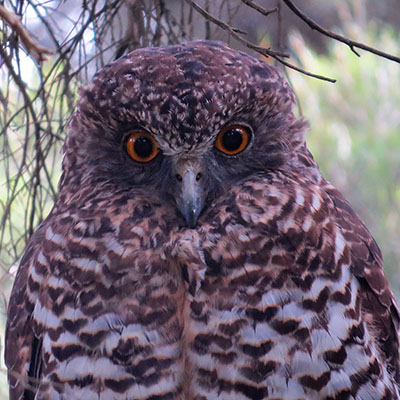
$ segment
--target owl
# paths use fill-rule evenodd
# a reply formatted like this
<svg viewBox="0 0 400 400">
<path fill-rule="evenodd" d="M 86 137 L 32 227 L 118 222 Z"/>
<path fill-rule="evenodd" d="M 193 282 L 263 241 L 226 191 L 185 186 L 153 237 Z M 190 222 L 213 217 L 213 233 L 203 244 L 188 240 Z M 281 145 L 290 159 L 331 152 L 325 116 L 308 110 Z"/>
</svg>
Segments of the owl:
<svg viewBox="0 0 400 400">
<path fill-rule="evenodd" d="M 10 387 L 10 399 L 160 400 L 265 399 L 343 400 L 400 399 L 399 313 L 383 271 L 381 253 L 373 238 L 342 195 L 323 178 L 305 143 L 306 121 L 293 115 L 294 93 L 278 71 L 263 61 L 214 41 L 196 41 L 174 46 L 139 49 L 103 68 L 80 92 L 80 100 L 69 124 L 58 197 L 50 214 L 33 235 L 21 261 L 10 300 L 6 332 L 6 357 Z"/>
</svg>

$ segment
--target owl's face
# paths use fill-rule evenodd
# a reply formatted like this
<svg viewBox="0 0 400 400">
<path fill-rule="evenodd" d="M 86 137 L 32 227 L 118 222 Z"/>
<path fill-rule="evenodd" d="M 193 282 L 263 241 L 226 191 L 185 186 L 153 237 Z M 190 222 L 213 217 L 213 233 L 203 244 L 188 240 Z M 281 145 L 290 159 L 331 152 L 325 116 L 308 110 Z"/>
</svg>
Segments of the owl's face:
<svg viewBox="0 0 400 400">
<path fill-rule="evenodd" d="M 199 216 L 203 209 L 211 204 L 212 200 L 234 183 L 258 169 L 262 169 L 262 165 L 259 165 L 251 159 L 251 148 L 253 144 L 254 134 L 251 126 L 244 122 L 231 121 L 216 132 L 210 131 L 211 139 L 203 146 L 176 150 L 172 149 L 162 141 L 162 132 L 153 134 L 139 126 L 126 132 L 122 139 L 122 152 L 125 152 L 124 169 L 130 173 L 126 175 L 126 184 L 138 185 L 156 188 L 160 196 L 175 205 L 185 219 L 187 225 L 191 228 L 195 227 Z"/>
<path fill-rule="evenodd" d="M 190 228 L 195 227 L 199 216 L 212 206 L 214 200 L 231 187 L 251 177 L 278 169 L 307 167 L 303 133 L 306 127 L 306 122 L 295 118 L 292 112 L 294 97 L 290 88 L 277 71 L 262 61 L 231 49 L 220 43 L 199 41 L 176 46 L 138 50 L 106 67 L 97 74 L 91 84 L 81 90 L 81 99 L 70 125 L 70 131 L 65 145 L 64 178 L 61 184 L 92 182 L 111 182 L 120 187 L 148 191 L 149 197 L 155 197 L 168 202 L 179 211 Z"/>
</svg>

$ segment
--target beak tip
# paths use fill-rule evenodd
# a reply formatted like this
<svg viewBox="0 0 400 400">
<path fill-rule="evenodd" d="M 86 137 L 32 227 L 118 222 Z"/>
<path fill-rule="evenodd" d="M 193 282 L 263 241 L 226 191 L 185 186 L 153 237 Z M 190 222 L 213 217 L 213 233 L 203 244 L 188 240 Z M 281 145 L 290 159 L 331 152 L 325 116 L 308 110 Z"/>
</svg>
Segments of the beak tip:
<svg viewBox="0 0 400 400">
<path fill-rule="evenodd" d="M 196 226 L 197 222 L 188 222 L 187 227 L 191 229 L 194 229 Z"/>
<path fill-rule="evenodd" d="M 194 208 L 184 213 L 184 217 L 186 221 L 187 225 L 190 229 L 192 229 L 196 227 L 200 211 Z"/>
</svg>

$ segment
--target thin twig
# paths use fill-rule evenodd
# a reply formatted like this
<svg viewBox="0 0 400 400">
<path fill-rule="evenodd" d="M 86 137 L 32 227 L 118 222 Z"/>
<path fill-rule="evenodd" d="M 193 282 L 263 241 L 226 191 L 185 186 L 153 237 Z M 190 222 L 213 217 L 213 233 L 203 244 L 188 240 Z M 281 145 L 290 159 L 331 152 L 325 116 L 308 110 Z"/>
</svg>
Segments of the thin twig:
<svg viewBox="0 0 400 400">
<path fill-rule="evenodd" d="M 291 0 L 283 0 L 286 5 L 301 19 L 308 25 L 311 29 L 316 30 L 326 36 L 341 42 L 347 45 L 352 51 L 355 54 L 359 57 L 360 55 L 354 48 L 358 48 L 369 52 L 384 58 L 400 63 L 400 57 L 397 57 L 361 43 L 354 41 L 348 38 L 332 32 L 324 28 L 309 17 L 296 7 Z"/>
<path fill-rule="evenodd" d="M 278 7 L 268 10 L 254 3 L 253 1 L 249 0 L 241 0 L 241 2 L 252 8 L 261 14 L 265 16 L 269 16 L 269 15 L 278 11 Z"/>
<path fill-rule="evenodd" d="M 277 57 L 275 57 L 276 60 L 285 66 L 289 68 L 299 72 L 307 76 L 330 82 L 331 83 L 335 83 L 337 79 L 330 78 L 325 76 L 312 73 L 301 68 L 284 60 Z"/>
<path fill-rule="evenodd" d="M 276 5 L 277 13 L 277 27 L 278 45 L 278 49 L 282 49 L 283 45 L 282 32 L 282 15 L 281 4 L 280 0 L 277 0 L 277 7 Z"/>
<path fill-rule="evenodd" d="M 31 55 L 39 65 L 40 64 L 47 59 L 46 55 L 50 55 L 54 53 L 50 50 L 40 45 L 33 39 L 28 31 L 24 27 L 21 22 L 20 18 L 15 14 L 7 10 L 6 10 L 4 6 L 0 5 L 0 18 L 4 20 L 14 31 L 20 39 L 27 53 Z"/>
<path fill-rule="evenodd" d="M 210 40 L 211 39 L 211 35 L 210 20 L 206 20 L 205 29 L 205 38 L 206 40 Z M 206 0 L 205 5 L 205 9 L 208 14 L 210 9 L 210 4 L 209 0 Z"/>
<path fill-rule="evenodd" d="M 239 34 L 228 24 L 214 17 L 192 0 L 184 0 L 192 7 L 201 14 L 205 18 L 209 20 L 218 26 L 227 31 L 235 38 L 239 41 L 244 44 L 249 48 L 256 51 L 262 55 L 266 57 L 271 57 L 275 59 L 287 67 L 302 73 L 308 76 L 312 77 L 333 83 L 337 81 L 331 78 L 309 72 L 288 62 L 283 59 L 291 57 L 289 54 L 279 51 L 275 51 L 268 48 L 260 47 L 249 41 L 244 38 Z"/>
<path fill-rule="evenodd" d="M 261 53 L 265 56 L 274 58 L 279 57 L 284 57 L 288 58 L 291 55 L 279 51 L 275 51 L 268 48 L 263 48 L 256 45 L 250 42 L 244 38 L 238 33 L 237 29 L 232 27 L 228 24 L 216 18 L 209 13 L 204 9 L 198 5 L 195 1 L 191 0 L 185 0 L 186 4 L 187 3 L 204 17 L 218 26 L 224 30 L 228 31 L 232 36 L 240 42 L 245 45 L 249 48 Z"/>
</svg>

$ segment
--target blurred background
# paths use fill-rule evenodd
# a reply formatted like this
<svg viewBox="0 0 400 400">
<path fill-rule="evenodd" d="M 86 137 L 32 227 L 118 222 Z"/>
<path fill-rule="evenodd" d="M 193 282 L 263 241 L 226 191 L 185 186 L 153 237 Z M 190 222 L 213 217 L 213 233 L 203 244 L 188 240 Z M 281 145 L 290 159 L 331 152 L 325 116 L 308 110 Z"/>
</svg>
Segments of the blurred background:
<svg viewBox="0 0 400 400">
<path fill-rule="evenodd" d="M 195 39 L 217 39 L 264 59 L 281 70 L 290 82 L 298 98 L 297 113 L 306 115 L 312 127 L 307 137 L 308 144 L 326 178 L 344 193 L 376 239 L 384 254 L 384 268 L 396 297 L 400 296 L 400 64 L 359 49 L 359 58 L 347 46 L 312 29 L 289 8 L 284 0 L 214 0 L 163 0 L 112 0 L 95 1 L 7 0 L 0 3 L 3 11 L 0 15 L 0 295 L 0 400 L 9 398 L 3 357 L 4 329 L 8 299 L 19 260 L 32 232 L 51 209 L 56 194 L 62 159 L 61 149 L 69 116 L 73 110 L 79 86 L 92 78 L 95 71 L 107 63 L 138 47 L 169 44 Z M 339 0 L 328 2 L 313 0 L 293 0 L 293 4 L 307 16 L 328 30 L 396 56 L 400 55 L 400 17 L 397 0 Z M 309 76 L 282 65 L 279 60 L 289 63 L 307 72 L 335 79 L 335 83 Z M 24 43 L 21 34 L 23 25 L 34 45 Z M 10 25 L 10 16 L 21 16 L 22 26 Z M 46 55 L 43 49 L 52 51 L 40 65 L 36 62 Z"/>
</svg>

